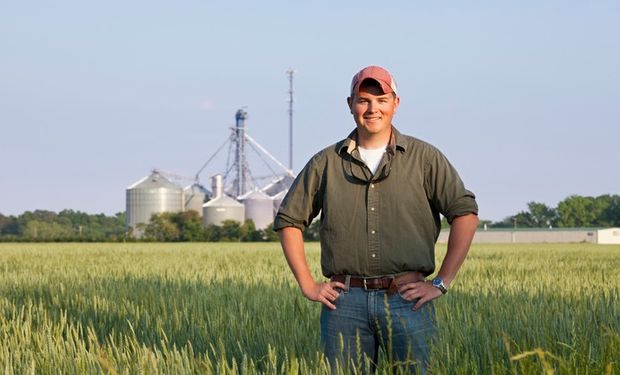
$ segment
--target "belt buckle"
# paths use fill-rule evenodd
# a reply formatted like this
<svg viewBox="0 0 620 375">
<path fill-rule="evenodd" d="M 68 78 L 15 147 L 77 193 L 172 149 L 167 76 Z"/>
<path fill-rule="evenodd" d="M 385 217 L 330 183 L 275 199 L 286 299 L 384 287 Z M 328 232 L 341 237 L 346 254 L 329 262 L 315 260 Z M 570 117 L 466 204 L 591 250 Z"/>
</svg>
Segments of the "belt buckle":
<svg viewBox="0 0 620 375">
<path fill-rule="evenodd" d="M 367 280 L 376 280 L 382 278 L 379 276 L 377 277 L 365 277 L 361 280 L 363 280 L 363 287 L 365 291 L 381 289 L 382 288 L 378 288 L 375 286 L 373 286 L 370 290 L 367 283 Z"/>
</svg>

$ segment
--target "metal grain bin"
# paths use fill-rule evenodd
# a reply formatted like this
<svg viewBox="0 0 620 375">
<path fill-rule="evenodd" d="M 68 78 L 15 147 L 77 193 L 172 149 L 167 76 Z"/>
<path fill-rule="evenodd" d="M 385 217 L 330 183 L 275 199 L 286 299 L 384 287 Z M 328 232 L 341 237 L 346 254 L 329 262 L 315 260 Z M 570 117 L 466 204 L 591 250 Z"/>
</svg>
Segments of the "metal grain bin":
<svg viewBox="0 0 620 375">
<path fill-rule="evenodd" d="M 209 193 L 203 186 L 197 183 L 195 183 L 186 187 L 185 187 L 183 191 L 184 195 L 184 210 L 187 211 L 192 210 L 197 212 L 201 217 L 203 213 L 203 206 L 206 200 Z"/>
<path fill-rule="evenodd" d="M 282 191 L 288 191 L 288 190 L 294 181 L 295 177 L 287 174 L 279 176 L 271 181 L 271 183 L 266 186 L 261 190 L 265 193 L 270 196 L 274 196 Z"/>
<path fill-rule="evenodd" d="M 272 197 L 273 202 L 274 216 L 275 218 L 275 215 L 277 212 L 282 202 L 288 191 L 289 190 L 284 190 L 280 192 Z"/>
<path fill-rule="evenodd" d="M 133 235 L 138 238 L 142 236 L 142 232 L 139 227 L 139 224 L 148 224 L 152 214 L 167 212 L 178 212 L 183 210 L 183 189 L 170 181 L 163 176 L 157 171 L 153 170 L 151 174 L 128 187 L 126 190 L 126 223 L 127 229 L 133 228 Z"/>
<path fill-rule="evenodd" d="M 273 199 L 261 191 L 253 191 L 245 194 L 238 199 L 245 205 L 245 219 L 252 219 L 257 229 L 264 229 L 273 222 Z"/>
<path fill-rule="evenodd" d="M 220 195 L 220 196 L 209 201 L 203 205 L 203 225 L 206 227 L 211 224 L 221 226 L 224 220 L 235 220 L 242 224 L 245 219 L 245 210 L 244 205 L 238 202 L 232 198 L 224 194 Z"/>
</svg>

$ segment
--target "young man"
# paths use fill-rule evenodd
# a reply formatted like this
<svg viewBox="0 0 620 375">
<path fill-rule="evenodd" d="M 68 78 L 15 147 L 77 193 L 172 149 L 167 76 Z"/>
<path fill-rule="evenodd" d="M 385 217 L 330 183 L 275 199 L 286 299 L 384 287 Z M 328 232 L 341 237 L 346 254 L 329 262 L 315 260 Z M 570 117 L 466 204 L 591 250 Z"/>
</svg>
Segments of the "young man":
<svg viewBox="0 0 620 375">
<path fill-rule="evenodd" d="M 376 364 L 379 346 L 383 348 L 392 363 L 410 366 L 409 370 L 426 372 L 431 346 L 436 329 L 435 312 L 431 301 L 446 293 L 466 256 L 478 222 L 475 195 L 467 190 L 453 167 L 437 149 L 425 142 L 398 132 L 391 123 L 400 103 L 394 79 L 388 71 L 378 66 L 368 66 L 353 77 L 348 105 L 357 127 L 347 138 L 317 153 L 299 174 L 281 205 L 274 222 L 274 229 L 278 231 L 286 259 L 305 297 L 323 304 L 321 315 L 321 340 L 326 355 L 332 366 L 337 362 L 364 370 L 364 357 L 370 359 L 371 369 Z M 306 259 L 301 229 L 309 225 L 320 212 L 321 218 L 320 232 L 322 273 L 328 281 L 317 281 L 312 276 Z M 435 271 L 434 245 L 440 230 L 440 214 L 444 215 L 451 225 L 447 254 L 436 276 L 430 281 L 424 279 Z"/>
</svg>

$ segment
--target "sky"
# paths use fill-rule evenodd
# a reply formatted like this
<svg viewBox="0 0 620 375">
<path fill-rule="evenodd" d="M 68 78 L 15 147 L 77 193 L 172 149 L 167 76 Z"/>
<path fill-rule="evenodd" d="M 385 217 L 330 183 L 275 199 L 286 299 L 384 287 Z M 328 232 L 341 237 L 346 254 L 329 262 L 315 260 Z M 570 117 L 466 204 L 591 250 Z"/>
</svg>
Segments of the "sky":
<svg viewBox="0 0 620 375">
<path fill-rule="evenodd" d="M 288 69 L 294 69 L 293 171 L 298 172 L 313 154 L 345 137 L 355 126 L 346 104 L 351 77 L 365 65 L 382 65 L 391 71 L 398 83 L 401 105 L 393 121 L 397 129 L 435 145 L 449 158 L 468 188 L 476 194 L 482 219 L 497 221 L 526 209 L 529 201 L 541 202 L 553 207 L 570 195 L 620 194 L 619 152 L 620 130 L 620 1 L 354 1 L 166 1 L 150 0 L 92 2 L 88 1 L 0 1 L 0 214 L 17 215 L 28 210 L 76 210 L 110 215 L 125 210 L 125 189 L 157 168 L 181 176 L 193 176 L 228 138 L 238 109 L 248 111 L 247 132 L 283 164 L 289 164 Z M 211 175 L 226 171 L 227 147 L 198 176 L 207 187 Z M 257 176 L 266 167 L 259 157 L 250 158 L 250 167 Z M 192 181 L 177 180 L 181 186 Z"/>
</svg>

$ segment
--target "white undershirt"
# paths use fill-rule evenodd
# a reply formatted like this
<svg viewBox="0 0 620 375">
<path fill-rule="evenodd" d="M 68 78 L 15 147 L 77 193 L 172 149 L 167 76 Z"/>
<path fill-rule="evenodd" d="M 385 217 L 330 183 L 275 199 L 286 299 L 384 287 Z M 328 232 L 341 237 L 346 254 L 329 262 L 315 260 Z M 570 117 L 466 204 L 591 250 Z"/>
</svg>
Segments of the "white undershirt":
<svg viewBox="0 0 620 375">
<path fill-rule="evenodd" d="M 384 146 L 379 148 L 373 149 L 367 149 L 360 147 L 358 147 L 360 154 L 361 158 L 372 172 L 374 175 L 381 161 L 382 157 L 386 150 L 387 145 Z"/>
</svg>

